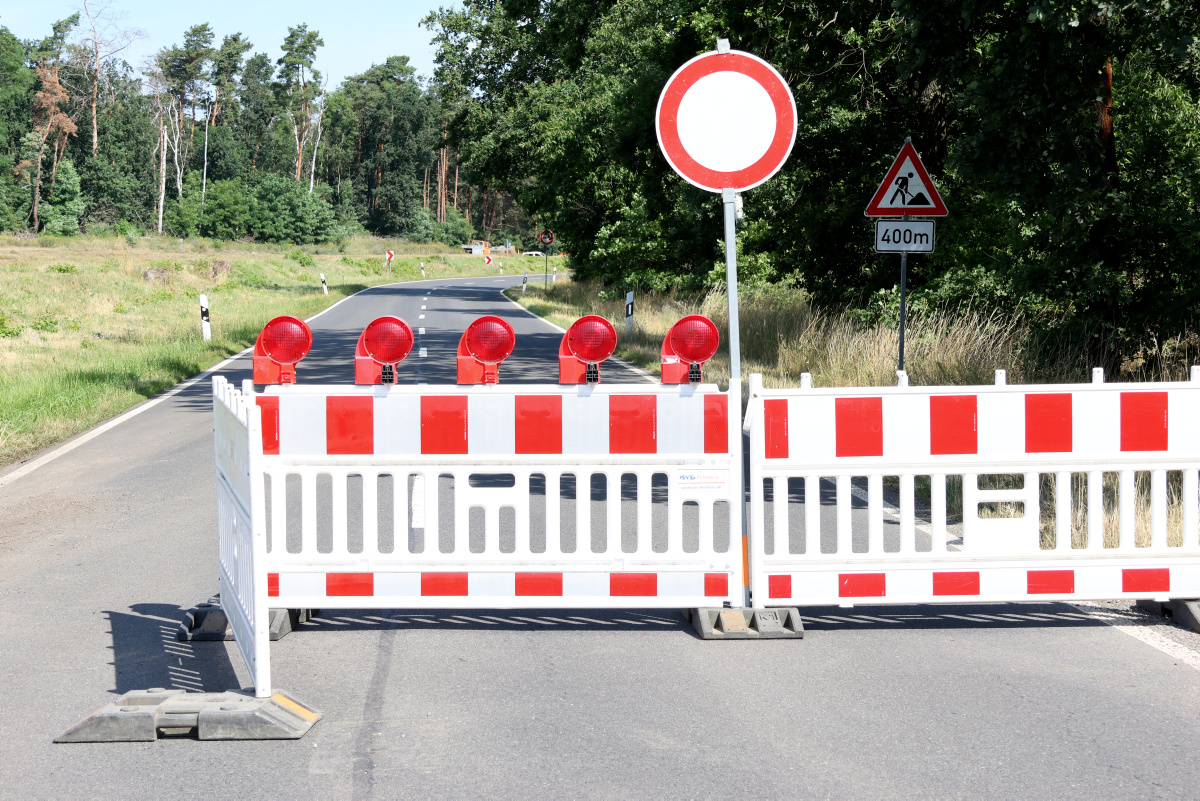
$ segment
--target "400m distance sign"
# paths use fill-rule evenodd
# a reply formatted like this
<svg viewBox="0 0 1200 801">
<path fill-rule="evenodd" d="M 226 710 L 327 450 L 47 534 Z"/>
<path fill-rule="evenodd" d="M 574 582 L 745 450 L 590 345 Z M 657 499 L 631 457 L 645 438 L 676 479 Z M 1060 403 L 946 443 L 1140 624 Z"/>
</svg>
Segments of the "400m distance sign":
<svg viewBox="0 0 1200 801">
<path fill-rule="evenodd" d="M 886 219 L 876 221 L 875 251 L 880 252 L 934 253 L 935 235 L 935 222 L 931 220 L 908 220 Z"/>
</svg>

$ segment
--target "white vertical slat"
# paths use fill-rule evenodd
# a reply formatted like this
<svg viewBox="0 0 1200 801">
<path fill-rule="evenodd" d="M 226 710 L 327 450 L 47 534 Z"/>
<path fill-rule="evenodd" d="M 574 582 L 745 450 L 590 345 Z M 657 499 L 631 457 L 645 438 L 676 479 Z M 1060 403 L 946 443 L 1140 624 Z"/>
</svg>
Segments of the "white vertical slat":
<svg viewBox="0 0 1200 801">
<path fill-rule="evenodd" d="M 912 554 L 916 552 L 915 543 L 915 477 L 910 473 L 903 473 L 899 478 L 900 510 L 900 554 Z"/>
<path fill-rule="evenodd" d="M 784 476 L 777 476 L 772 479 L 773 493 L 773 541 L 775 554 L 785 554 L 789 552 L 788 511 L 788 478 Z"/>
<path fill-rule="evenodd" d="M 546 557 L 552 557 L 562 555 L 561 508 L 561 490 L 560 486 L 562 471 L 547 469 L 545 473 L 546 481 L 546 512 L 545 516 L 546 534 Z"/>
<path fill-rule="evenodd" d="M 820 491 L 819 487 L 820 477 L 815 475 L 807 475 L 804 482 L 805 502 L 805 554 L 811 558 L 820 556 L 821 552 L 820 499 Z"/>
<path fill-rule="evenodd" d="M 362 469 L 363 501 L 362 505 L 363 557 L 379 556 L 378 519 L 378 477 L 381 471 L 377 469 Z M 395 477 L 393 477 L 393 487 L 395 484 Z"/>
<path fill-rule="evenodd" d="M 271 554 L 281 554 L 287 552 L 286 534 L 287 509 L 286 496 L 287 473 L 283 471 L 271 471 L 271 506 L 272 510 L 271 533 Z"/>
<path fill-rule="evenodd" d="M 1070 550 L 1072 546 L 1073 521 L 1072 516 L 1072 476 L 1070 472 L 1056 472 L 1055 491 L 1055 529 L 1056 533 L 1055 550 Z"/>
<path fill-rule="evenodd" d="M 851 476 L 841 475 L 836 477 L 837 541 L 837 555 L 846 556 L 852 553 Z"/>
<path fill-rule="evenodd" d="M 868 480 L 868 553 L 876 557 L 880 556 L 884 553 L 883 541 L 883 531 L 884 527 L 883 518 L 883 475 L 869 475 Z"/>
<path fill-rule="evenodd" d="M 1198 495 L 1198 480 L 1200 473 L 1196 468 L 1182 470 L 1182 495 L 1181 499 L 1182 509 L 1183 548 L 1193 552 L 1199 548 L 1197 529 L 1198 517 L 1198 503 L 1200 499 Z"/>
<path fill-rule="evenodd" d="M 636 509 L 637 531 L 637 547 L 636 552 L 639 556 L 648 557 L 653 555 L 652 534 L 652 484 L 653 468 L 641 468 L 636 471 Z"/>
<path fill-rule="evenodd" d="M 1131 470 L 1121 470 L 1120 477 L 1119 499 L 1120 538 L 1119 549 L 1124 550 L 1132 550 L 1135 546 L 1135 514 L 1136 510 L 1135 479 L 1135 472 Z"/>
<path fill-rule="evenodd" d="M 1151 549 L 1163 553 L 1167 547 L 1167 473 L 1165 469 L 1156 469 L 1151 472 Z"/>
<path fill-rule="evenodd" d="M 300 468 L 301 484 L 302 541 L 301 548 L 301 553 L 308 557 L 313 557 L 317 556 L 316 529 L 316 487 L 317 471 L 314 467 Z"/>
<path fill-rule="evenodd" d="M 934 474 L 930 476 L 931 488 L 931 519 L 932 549 L 934 553 L 947 553 L 947 523 L 946 500 L 946 476 L 942 474 Z"/>
<path fill-rule="evenodd" d="M 331 483 L 332 541 L 332 554 L 348 555 L 348 495 L 347 482 L 351 471 L 343 469 L 330 472 Z"/>
<path fill-rule="evenodd" d="M 613 557 L 622 554 L 621 508 L 620 510 L 621 496 L 620 479 L 622 474 L 620 470 L 605 470 L 606 482 L 607 533 L 606 531 L 607 547 L 606 552 Z"/>
<path fill-rule="evenodd" d="M 1104 548 L 1104 513 L 1103 490 L 1104 470 L 1092 470 L 1087 472 L 1087 551 L 1098 551 Z"/>
</svg>

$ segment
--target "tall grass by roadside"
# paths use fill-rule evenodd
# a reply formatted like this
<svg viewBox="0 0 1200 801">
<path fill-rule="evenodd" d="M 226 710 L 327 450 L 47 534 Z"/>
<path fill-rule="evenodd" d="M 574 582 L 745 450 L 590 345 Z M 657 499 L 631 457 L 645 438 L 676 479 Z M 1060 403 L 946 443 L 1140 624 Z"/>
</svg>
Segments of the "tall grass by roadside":
<svg viewBox="0 0 1200 801">
<path fill-rule="evenodd" d="M 307 317 L 350 294 L 381 282 L 420 279 L 422 261 L 430 278 L 496 274 L 497 268 L 443 246 L 419 246 L 361 237 L 338 246 L 302 247 L 184 241 L 181 255 L 178 239 L 154 238 L 130 241 L 114 237 L 28 238 L 0 237 L 0 467 L 69 437 L 100 422 L 251 345 L 262 325 L 278 313 Z M 205 344 L 200 337 L 198 296 L 208 294 L 214 338 Z M 381 254 L 389 248 L 398 254 L 390 269 Z M 329 284 L 329 296 L 321 293 L 321 273 Z"/>
<path fill-rule="evenodd" d="M 768 387 L 798 386 L 801 374 L 810 373 L 816 386 L 895 386 L 898 351 L 896 326 L 866 322 L 854 310 L 822 309 L 811 305 L 803 291 L 790 286 L 742 286 L 739 307 L 743 377 L 759 371 Z M 995 370 L 1006 369 L 1009 383 L 1065 383 L 1089 381 L 1091 364 L 1087 342 L 1042 335 L 1021 316 L 967 309 L 937 309 L 911 315 L 906 330 L 906 371 L 912 385 L 968 385 L 993 383 Z M 726 387 L 729 376 L 727 299 L 723 291 L 704 294 L 679 292 L 637 293 L 632 331 L 626 332 L 624 324 L 624 298 L 593 282 L 562 278 L 546 286 L 540 281 L 531 281 L 524 296 L 518 287 L 507 292 L 530 310 L 565 327 L 584 314 L 598 314 L 611 320 L 618 330 L 618 355 L 657 373 L 662 340 L 673 323 L 687 314 L 703 314 L 715 322 L 722 335 L 722 348 L 706 368 L 706 377 Z M 1144 350 L 1118 359 L 1119 368 L 1111 380 L 1183 380 L 1199 352 L 1197 336 L 1188 335 L 1161 342 L 1153 354 Z"/>
</svg>

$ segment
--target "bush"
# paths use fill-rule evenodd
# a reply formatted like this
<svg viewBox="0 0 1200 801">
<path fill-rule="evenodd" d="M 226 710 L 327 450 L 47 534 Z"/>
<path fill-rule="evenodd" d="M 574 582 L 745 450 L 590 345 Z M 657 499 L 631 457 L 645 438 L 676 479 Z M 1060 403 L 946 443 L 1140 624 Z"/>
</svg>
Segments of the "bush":
<svg viewBox="0 0 1200 801">
<path fill-rule="evenodd" d="M 286 252 L 285 257 L 297 262 L 299 265 L 307 267 L 314 265 L 314 260 L 313 256 L 297 248 Z"/>
<path fill-rule="evenodd" d="M 250 227 L 252 236 L 262 241 L 278 243 L 310 244 L 330 241 L 337 231 L 331 206 L 318 195 L 308 192 L 306 187 L 296 181 L 276 175 L 260 174 L 247 183 L 250 199 Z"/>
</svg>

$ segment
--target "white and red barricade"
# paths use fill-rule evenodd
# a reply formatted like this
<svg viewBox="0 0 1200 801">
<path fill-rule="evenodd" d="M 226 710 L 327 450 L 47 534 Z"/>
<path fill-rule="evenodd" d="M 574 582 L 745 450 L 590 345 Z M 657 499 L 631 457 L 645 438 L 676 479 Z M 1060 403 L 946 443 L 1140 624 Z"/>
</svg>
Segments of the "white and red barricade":
<svg viewBox="0 0 1200 801">
<path fill-rule="evenodd" d="M 757 605 L 897 603 L 1200 597 L 1200 541 L 1197 534 L 1197 469 L 1200 465 L 1200 375 L 1194 368 L 1191 381 L 1178 383 L 1006 386 L 1001 372 L 996 387 L 811 388 L 807 376 L 800 389 L 765 389 L 760 376 L 752 376 L 745 430 L 750 434 L 750 490 L 749 535 L 752 594 Z M 918 484 L 929 498 L 917 504 Z M 1138 490 L 1137 474 L 1148 474 Z"/>
<path fill-rule="evenodd" d="M 735 459 L 740 398 L 711 384 L 649 385 L 271 386 L 256 394 L 249 382 L 239 391 L 220 378 L 214 380 L 221 547 L 222 600 L 260 695 L 270 692 L 267 617 L 268 608 L 557 608 L 742 606 L 744 568 Z"/>
</svg>

